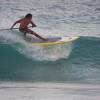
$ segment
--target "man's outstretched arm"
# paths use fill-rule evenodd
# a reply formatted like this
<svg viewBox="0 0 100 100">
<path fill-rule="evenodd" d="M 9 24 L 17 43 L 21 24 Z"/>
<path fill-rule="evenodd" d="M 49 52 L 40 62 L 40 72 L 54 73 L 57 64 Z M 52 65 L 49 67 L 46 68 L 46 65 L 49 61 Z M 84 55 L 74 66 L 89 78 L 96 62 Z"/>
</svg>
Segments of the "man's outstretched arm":
<svg viewBox="0 0 100 100">
<path fill-rule="evenodd" d="M 20 20 L 17 21 L 12 25 L 10 29 L 14 29 L 12 28 L 18 23 L 20 23 Z"/>
</svg>

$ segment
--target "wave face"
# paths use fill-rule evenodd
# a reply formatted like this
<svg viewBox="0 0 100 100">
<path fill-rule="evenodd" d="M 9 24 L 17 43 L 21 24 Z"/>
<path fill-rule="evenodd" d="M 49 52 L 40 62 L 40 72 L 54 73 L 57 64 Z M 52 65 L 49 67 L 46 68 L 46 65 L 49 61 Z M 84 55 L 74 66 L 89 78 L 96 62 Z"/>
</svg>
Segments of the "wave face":
<svg viewBox="0 0 100 100">
<path fill-rule="evenodd" d="M 27 55 L 29 54 L 22 53 L 18 50 L 19 46 L 20 45 L 13 46 L 10 44 L 0 44 L 0 80 L 5 81 L 21 81 L 46 82 L 62 82 L 66 83 L 66 82 L 91 83 L 100 83 L 100 54 L 100 40 L 99 38 L 89 37 L 81 37 L 81 38 L 73 43 L 73 48 L 70 55 L 68 56 L 64 56 L 64 58 L 59 58 L 56 54 L 54 55 L 60 59 L 54 60 L 48 59 L 48 53 L 47 55 L 46 53 L 44 57 L 46 57 L 46 55 L 48 60 L 44 60 L 43 56 L 42 54 L 41 60 L 42 59 L 41 61 L 37 59 L 33 58 L 31 58 L 28 56 Z M 64 49 L 68 46 L 66 45 L 62 45 L 65 47 L 63 47 Z M 62 52 L 65 52 L 66 54 L 67 48 L 66 50 Z M 55 47 L 58 51 L 59 51 L 59 49 Z M 26 48 L 23 48 L 23 52 L 25 49 Z M 53 50 L 52 53 L 54 54 Z M 36 52 L 39 53 L 39 51 Z M 37 55 L 39 56 L 38 53 Z"/>
<path fill-rule="evenodd" d="M 95 38 L 100 36 L 100 0 L 27 0 L 0 0 L 0 19 L 2 19 L 0 22 L 0 29 L 7 28 L 8 28 L 18 19 L 24 17 L 24 15 L 28 13 L 32 13 L 34 22 L 36 23 L 38 27 L 33 29 L 38 33 L 46 37 L 49 36 L 81 36 L 81 38 L 75 42 L 64 45 L 61 45 L 53 47 L 45 47 L 47 48 L 33 46 L 29 43 L 25 41 L 20 32 L 13 30 L 14 31 L 6 30 L 0 30 L 0 80 L 7 81 L 39 81 L 62 82 L 77 82 L 96 83 L 100 83 L 100 45 L 100 38 Z"/>
</svg>

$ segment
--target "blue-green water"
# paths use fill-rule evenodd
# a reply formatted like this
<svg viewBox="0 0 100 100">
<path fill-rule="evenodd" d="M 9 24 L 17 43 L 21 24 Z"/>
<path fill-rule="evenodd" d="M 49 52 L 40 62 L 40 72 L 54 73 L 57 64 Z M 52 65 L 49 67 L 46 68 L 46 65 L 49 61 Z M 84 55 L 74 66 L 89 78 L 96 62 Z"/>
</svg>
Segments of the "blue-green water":
<svg viewBox="0 0 100 100">
<path fill-rule="evenodd" d="M 100 100 L 100 0 L 0 0 L 0 100 L 57 100 Z M 24 17 L 28 13 L 32 13 L 34 23 L 38 26 L 32 29 L 40 35 L 45 37 L 50 36 L 82 36 L 76 41 L 63 45 L 48 47 L 39 47 L 33 46 L 29 43 L 21 36 L 20 32 L 13 30 L 12 31 L 8 30 L 1 30 L 10 28 L 13 23 L 17 20 Z M 17 28 L 20 25 L 16 25 Z"/>
<path fill-rule="evenodd" d="M 100 100 L 100 0 L 0 0 L 0 100 L 57 100 Z M 17 20 L 24 17 L 28 13 L 32 13 L 34 23 L 38 26 L 32 29 L 40 35 L 45 37 L 50 36 L 82 36 L 76 41 L 63 45 L 48 47 L 39 47 L 33 46 L 29 43 L 21 36 L 20 32 L 14 30 L 10 31 L 2 30 L 3 29 L 10 28 L 13 23 Z M 18 27 L 19 25 L 14 26 Z"/>
<path fill-rule="evenodd" d="M 32 58 L 31 58 L 22 53 L 21 53 L 17 50 L 14 48 L 18 45 L 13 46 L 10 44 L 0 44 L 0 81 L 23 81 L 30 82 L 28 81 L 37 82 L 61 82 L 66 83 L 70 82 L 81 83 L 100 83 L 100 38 L 86 37 L 82 37 L 76 41 L 74 41 L 73 46 L 73 48 L 69 56 L 63 57 L 65 58 L 60 58 L 56 60 L 52 61 L 48 59 L 49 60 L 40 60 L 42 61 Z M 59 53 L 66 52 L 67 51 L 63 51 Z M 67 45 L 62 45 L 65 46 Z M 37 53 L 39 53 L 38 51 Z"/>
</svg>

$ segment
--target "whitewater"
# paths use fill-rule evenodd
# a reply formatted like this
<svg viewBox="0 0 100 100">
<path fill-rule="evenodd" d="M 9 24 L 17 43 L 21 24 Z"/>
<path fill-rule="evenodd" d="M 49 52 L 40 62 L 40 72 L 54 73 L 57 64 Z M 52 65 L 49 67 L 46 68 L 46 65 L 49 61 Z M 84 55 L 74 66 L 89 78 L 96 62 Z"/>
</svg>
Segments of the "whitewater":
<svg viewBox="0 0 100 100">
<path fill-rule="evenodd" d="M 3 100 L 67 100 L 65 99 L 72 100 L 100 100 L 100 0 L 0 0 L 0 99 Z M 22 33 L 17 30 L 1 30 L 4 29 L 9 29 L 15 21 L 19 19 L 24 17 L 28 13 L 32 13 L 34 23 L 38 26 L 35 28 L 30 28 L 42 36 L 46 37 L 75 36 L 81 36 L 78 40 L 62 45 L 49 46 L 45 47 L 39 46 L 34 46 L 29 42 L 25 40 Z M 19 24 L 15 26 L 18 28 Z"/>
</svg>

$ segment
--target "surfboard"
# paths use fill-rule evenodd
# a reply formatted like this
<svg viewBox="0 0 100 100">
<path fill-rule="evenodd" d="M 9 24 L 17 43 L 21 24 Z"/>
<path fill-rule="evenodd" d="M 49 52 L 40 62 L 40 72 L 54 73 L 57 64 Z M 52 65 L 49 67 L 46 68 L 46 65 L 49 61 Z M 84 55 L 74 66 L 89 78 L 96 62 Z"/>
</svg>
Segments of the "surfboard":
<svg viewBox="0 0 100 100">
<path fill-rule="evenodd" d="M 49 39 L 47 41 L 43 41 L 39 39 L 33 39 L 31 43 L 32 43 L 33 46 L 47 46 L 60 45 L 64 44 L 75 41 L 76 40 L 80 37 L 78 36 L 69 36 L 71 37 L 67 36 L 63 36 L 65 37 L 50 37 L 46 38 Z"/>
</svg>

